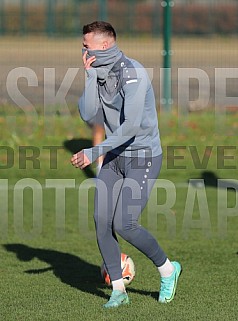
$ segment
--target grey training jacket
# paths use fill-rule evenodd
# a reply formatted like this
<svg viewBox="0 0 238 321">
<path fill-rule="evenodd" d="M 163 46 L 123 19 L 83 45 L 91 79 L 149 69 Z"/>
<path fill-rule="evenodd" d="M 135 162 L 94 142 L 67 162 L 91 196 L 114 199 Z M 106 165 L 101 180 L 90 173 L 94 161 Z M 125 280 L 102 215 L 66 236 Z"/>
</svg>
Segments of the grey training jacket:
<svg viewBox="0 0 238 321">
<path fill-rule="evenodd" d="M 100 144 L 92 148 L 84 149 L 84 152 L 91 162 L 95 161 L 98 157 L 109 152 L 128 157 L 154 157 L 160 155 L 162 152 L 159 133 L 156 107 L 154 93 L 150 79 L 144 67 L 137 61 L 123 55 L 114 65 L 105 79 L 98 79 L 98 68 L 91 68 L 86 71 L 87 77 L 83 94 L 79 100 L 79 111 L 83 120 L 87 122 L 94 118 L 99 108 L 102 108 L 104 119 L 104 124 L 106 135 L 106 139 Z"/>
</svg>

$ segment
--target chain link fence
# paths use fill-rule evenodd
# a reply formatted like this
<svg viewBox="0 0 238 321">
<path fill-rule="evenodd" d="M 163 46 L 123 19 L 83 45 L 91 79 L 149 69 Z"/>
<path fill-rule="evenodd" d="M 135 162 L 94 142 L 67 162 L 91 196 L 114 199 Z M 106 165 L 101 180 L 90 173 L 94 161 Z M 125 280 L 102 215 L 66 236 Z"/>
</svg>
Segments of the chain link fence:
<svg viewBox="0 0 238 321">
<path fill-rule="evenodd" d="M 110 21 L 118 33 L 118 43 L 121 50 L 127 55 L 139 61 L 146 67 L 152 70 L 153 85 L 158 106 L 163 99 L 162 78 L 161 70 L 163 66 L 164 53 L 163 36 L 163 12 L 166 2 L 158 0 L 33 0 L 0 0 L 0 64 L 1 68 L 0 81 L 0 106 L 11 104 L 15 104 L 10 96 L 7 87 L 10 77 L 15 72 L 21 72 L 23 66 L 26 72 L 31 72 L 33 78 L 37 78 L 37 86 L 27 85 L 26 79 L 22 76 L 18 83 L 20 92 L 28 99 L 24 104 L 41 106 L 45 104 L 44 94 L 50 87 L 46 82 L 44 72 L 53 67 L 55 71 L 55 92 L 59 89 L 69 68 L 79 68 L 79 73 L 71 85 L 67 95 L 67 102 L 75 106 L 84 86 L 84 76 L 81 58 L 81 34 L 83 25 L 99 19 Z M 238 33 L 238 0 L 173 0 L 169 1 L 172 13 L 171 70 L 171 82 L 169 90 L 172 94 L 172 104 L 177 106 L 182 97 L 187 97 L 186 87 L 189 87 L 189 98 L 192 102 L 191 108 L 195 108 L 208 105 L 213 107 L 216 102 L 216 92 L 220 92 L 223 87 L 216 68 L 224 68 L 230 72 L 237 72 L 237 56 L 238 44 L 236 40 Z M 237 97 L 237 78 L 232 73 L 226 84 L 228 97 Z M 189 69 L 191 78 L 188 85 L 181 85 L 181 73 Z M 202 77 L 199 83 L 197 77 Z"/>
<path fill-rule="evenodd" d="M 156 36 L 161 35 L 163 26 L 163 16 L 162 14 L 164 1 L 156 0 L 58 0 L 0 0 L 0 35 L 9 35 L 44 34 L 50 36 L 70 36 L 79 35 L 84 24 L 97 20 L 107 20 L 111 22 L 121 34 L 128 35 L 139 35 L 146 34 Z M 172 22 L 172 30 L 174 35 L 238 34 L 238 0 L 176 0 L 171 1 L 173 17 Z"/>
</svg>

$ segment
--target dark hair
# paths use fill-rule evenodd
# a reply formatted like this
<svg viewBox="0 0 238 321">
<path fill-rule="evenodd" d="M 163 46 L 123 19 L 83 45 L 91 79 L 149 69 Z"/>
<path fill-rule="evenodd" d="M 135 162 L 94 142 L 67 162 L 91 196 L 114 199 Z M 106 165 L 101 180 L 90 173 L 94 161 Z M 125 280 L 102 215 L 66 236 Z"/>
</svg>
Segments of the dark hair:
<svg viewBox="0 0 238 321">
<path fill-rule="evenodd" d="M 114 29 L 110 23 L 102 21 L 95 21 L 91 23 L 83 26 L 83 35 L 87 34 L 92 32 L 96 34 L 104 34 L 110 37 L 113 37 L 115 41 L 116 39 L 116 33 Z"/>
</svg>

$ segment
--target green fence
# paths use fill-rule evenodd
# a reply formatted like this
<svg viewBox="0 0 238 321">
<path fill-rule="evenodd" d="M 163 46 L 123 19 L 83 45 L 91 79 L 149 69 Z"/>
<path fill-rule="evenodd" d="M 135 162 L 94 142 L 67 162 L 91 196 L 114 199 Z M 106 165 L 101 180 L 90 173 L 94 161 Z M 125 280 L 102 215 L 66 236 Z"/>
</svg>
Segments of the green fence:
<svg viewBox="0 0 238 321">
<path fill-rule="evenodd" d="M 5 35 L 46 34 L 50 36 L 58 35 L 67 36 L 78 35 L 81 31 L 83 25 L 94 20 L 107 20 L 111 22 L 119 32 L 128 35 L 143 34 L 147 34 L 155 36 L 161 35 L 163 26 L 163 6 L 166 1 L 154 0 L 0 0 L 0 34 Z M 205 1 L 199 0 L 176 0 L 170 1 L 173 15 L 172 24 L 172 30 L 173 34 L 183 35 L 192 34 L 238 34 L 238 0 L 210 0 Z"/>
<path fill-rule="evenodd" d="M 1 19 L 0 26 L 0 34 L 46 34 L 50 36 L 55 35 L 78 35 L 81 31 L 83 25 L 96 20 L 110 20 L 116 27 L 118 31 L 127 34 L 134 34 L 139 32 L 146 33 L 151 33 L 156 36 L 160 31 L 161 27 L 159 21 L 161 21 L 160 16 L 162 13 L 162 9 L 160 2 L 148 3 L 148 1 L 137 1 L 133 0 L 127 1 L 89 0 L 40 0 L 36 1 L 32 0 L 0 0 L 0 15 Z"/>
</svg>

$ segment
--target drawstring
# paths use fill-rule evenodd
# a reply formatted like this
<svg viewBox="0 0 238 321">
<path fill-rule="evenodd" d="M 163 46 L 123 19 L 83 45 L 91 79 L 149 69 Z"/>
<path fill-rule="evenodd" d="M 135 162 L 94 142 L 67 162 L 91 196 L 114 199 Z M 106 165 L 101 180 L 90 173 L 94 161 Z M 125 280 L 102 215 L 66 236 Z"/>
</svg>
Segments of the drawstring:
<svg viewBox="0 0 238 321">
<path fill-rule="evenodd" d="M 115 165 L 114 169 L 117 175 L 120 173 L 122 175 L 123 175 L 124 178 L 125 176 L 125 171 L 123 170 L 121 164 L 122 166 L 121 162 L 123 161 L 123 157 L 120 157 L 119 155 L 117 156 L 116 157 L 115 161 Z"/>
</svg>

